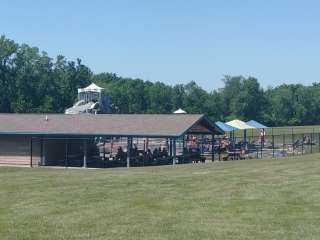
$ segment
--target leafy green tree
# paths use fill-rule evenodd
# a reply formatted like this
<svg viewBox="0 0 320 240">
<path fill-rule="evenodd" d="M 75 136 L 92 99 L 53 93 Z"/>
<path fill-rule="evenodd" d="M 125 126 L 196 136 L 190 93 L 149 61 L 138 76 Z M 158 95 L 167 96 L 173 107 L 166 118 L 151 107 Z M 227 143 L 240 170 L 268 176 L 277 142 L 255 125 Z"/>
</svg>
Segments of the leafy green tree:
<svg viewBox="0 0 320 240">
<path fill-rule="evenodd" d="M 204 111 L 204 104 L 206 100 L 208 97 L 208 93 L 199 86 L 193 81 L 189 82 L 191 83 L 186 84 L 184 88 L 185 92 L 185 108 L 188 113 L 203 113 Z"/>
<path fill-rule="evenodd" d="M 5 112 L 11 112 L 13 111 L 11 102 L 15 88 L 14 83 L 15 79 L 14 62 L 15 55 L 18 48 L 18 44 L 11 40 L 5 38 L 5 36 L 1 36 L 0 39 L 0 111 Z"/>
<path fill-rule="evenodd" d="M 273 126 L 307 124 L 320 124 L 320 83 L 315 83 L 310 86 L 304 86 L 300 84 L 284 84 L 274 88 L 262 89 L 257 79 L 252 77 L 234 76 L 228 76 L 223 77 L 224 87 L 220 89 L 207 92 L 193 81 L 186 84 L 179 84 L 172 86 L 159 82 L 144 81 L 140 79 L 123 78 L 113 73 L 107 73 L 93 74 L 89 68 L 83 64 L 80 59 L 72 61 L 60 55 L 55 58 L 50 58 L 46 52 L 40 52 L 38 48 L 29 46 L 25 44 L 18 44 L 4 36 L 0 36 L 0 112 L 62 112 L 73 104 L 77 96 L 77 88 L 82 88 L 94 82 L 104 88 L 110 97 L 113 104 L 113 111 L 121 113 L 170 113 L 179 108 L 183 108 L 189 113 L 205 113 L 214 120 L 226 121 L 236 118 L 244 120 L 256 119 Z"/>
<path fill-rule="evenodd" d="M 221 91 L 223 98 L 224 109 L 224 114 L 227 120 L 238 118 L 245 120 L 255 119 L 258 120 L 262 120 L 264 105 L 265 107 L 265 102 L 263 90 L 261 89 L 257 79 L 253 78 L 254 77 L 245 78 L 241 76 L 233 77 L 229 76 L 225 76 L 224 80 L 225 86 Z"/>
</svg>

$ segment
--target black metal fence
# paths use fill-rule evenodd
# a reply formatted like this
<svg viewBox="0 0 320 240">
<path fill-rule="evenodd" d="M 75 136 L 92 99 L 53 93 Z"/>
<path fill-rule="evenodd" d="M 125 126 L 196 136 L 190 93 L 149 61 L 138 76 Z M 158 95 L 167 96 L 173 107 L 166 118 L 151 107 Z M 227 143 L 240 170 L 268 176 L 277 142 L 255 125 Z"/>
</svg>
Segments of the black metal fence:
<svg viewBox="0 0 320 240">
<path fill-rule="evenodd" d="M 222 136 L 216 137 L 214 145 L 215 153 L 215 158 L 221 160 L 245 159 L 256 158 L 274 158 L 300 155 L 316 153 L 320 153 L 320 132 L 300 133 L 289 132 L 285 134 L 277 134 L 257 135 L 251 134 L 245 138 L 242 136 L 230 137 Z"/>
</svg>

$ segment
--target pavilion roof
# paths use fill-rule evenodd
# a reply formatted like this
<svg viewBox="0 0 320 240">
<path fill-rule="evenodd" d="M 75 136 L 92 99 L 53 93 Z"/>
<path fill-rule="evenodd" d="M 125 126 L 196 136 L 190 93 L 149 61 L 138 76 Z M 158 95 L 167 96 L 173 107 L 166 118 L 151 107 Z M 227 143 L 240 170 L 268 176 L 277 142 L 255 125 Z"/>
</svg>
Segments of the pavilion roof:
<svg viewBox="0 0 320 240">
<path fill-rule="evenodd" d="M 206 134 L 213 133 L 217 134 L 221 133 L 221 129 L 218 127 L 202 114 L 96 114 L 98 115 L 88 114 L 69 115 L 63 114 L 0 114 L 0 134 L 12 135 L 16 134 L 31 135 L 86 135 L 98 135 L 119 136 L 164 137 L 179 137 L 186 133 L 202 133 Z"/>
</svg>

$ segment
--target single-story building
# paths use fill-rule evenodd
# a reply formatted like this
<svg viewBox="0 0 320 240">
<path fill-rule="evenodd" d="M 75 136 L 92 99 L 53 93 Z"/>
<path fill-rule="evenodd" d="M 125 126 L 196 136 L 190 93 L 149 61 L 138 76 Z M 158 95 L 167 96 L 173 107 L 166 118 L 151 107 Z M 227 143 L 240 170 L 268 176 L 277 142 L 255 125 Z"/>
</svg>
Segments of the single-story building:
<svg viewBox="0 0 320 240">
<path fill-rule="evenodd" d="M 136 166 L 152 164 L 162 161 L 169 164 L 182 163 L 186 160 L 185 141 L 185 135 L 211 135 L 213 140 L 215 134 L 221 134 L 222 130 L 202 114 L 99 114 L 95 115 L 89 114 L 72 115 L 58 114 L 0 114 L 0 164 L 40 166 L 72 166 L 81 167 Z M 151 151 L 148 147 L 149 139 L 165 139 L 165 143 L 150 156 Z M 179 158 L 177 154 L 177 140 L 182 144 Z M 116 154 L 112 147 L 115 143 L 119 144 Z M 125 145 L 119 143 L 126 138 Z M 138 149 L 143 141 L 143 149 Z"/>
</svg>

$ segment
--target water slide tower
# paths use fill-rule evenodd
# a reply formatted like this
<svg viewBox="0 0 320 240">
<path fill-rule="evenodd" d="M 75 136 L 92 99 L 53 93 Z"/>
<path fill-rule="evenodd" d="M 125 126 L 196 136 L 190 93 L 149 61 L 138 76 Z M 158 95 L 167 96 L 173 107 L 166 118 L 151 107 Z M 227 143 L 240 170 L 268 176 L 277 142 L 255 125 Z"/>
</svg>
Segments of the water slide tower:
<svg viewBox="0 0 320 240">
<path fill-rule="evenodd" d="M 78 98 L 76 103 L 71 107 L 65 110 L 65 114 L 76 114 L 89 113 L 93 114 L 102 113 L 109 113 L 111 109 L 110 108 L 111 104 L 110 103 L 110 99 L 109 97 L 104 90 L 104 88 L 102 88 L 93 83 L 88 86 L 89 87 L 83 88 L 79 88 L 78 91 Z"/>
</svg>

